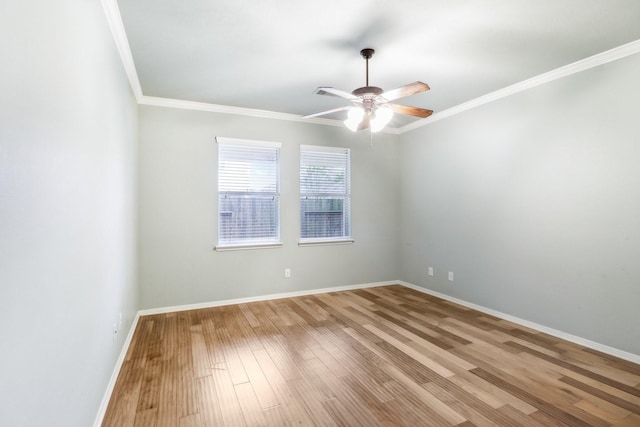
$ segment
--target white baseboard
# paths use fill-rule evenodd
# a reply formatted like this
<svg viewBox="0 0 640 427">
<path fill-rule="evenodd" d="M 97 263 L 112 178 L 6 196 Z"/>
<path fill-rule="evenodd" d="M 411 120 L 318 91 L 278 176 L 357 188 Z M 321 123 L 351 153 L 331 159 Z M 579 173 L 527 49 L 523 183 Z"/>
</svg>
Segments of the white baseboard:
<svg viewBox="0 0 640 427">
<path fill-rule="evenodd" d="M 386 281 L 382 282 L 375 282 L 363 284 L 342 286 L 309 290 L 274 294 L 270 294 L 259 296 L 216 301 L 159 308 L 142 310 L 138 312 L 141 316 L 145 315 L 160 314 L 173 312 L 215 307 L 264 301 L 325 293 L 385 286 L 400 283 L 397 281 Z"/>
<path fill-rule="evenodd" d="M 136 327 L 141 316 L 231 305 L 310 295 L 334 292 L 377 287 L 397 284 L 430 295 L 494 316 L 595 350 L 635 363 L 640 364 L 640 356 L 551 328 L 507 314 L 444 294 L 403 281 L 397 280 L 393 281 L 375 282 L 363 284 L 342 286 L 301 291 L 263 295 L 259 296 L 192 304 L 141 310 L 137 313 L 118 359 L 94 423 L 94 427 L 100 427 L 102 422 L 118 376 L 131 342 Z"/>
<path fill-rule="evenodd" d="M 131 342 L 140 317 L 140 312 L 138 312 L 133 321 L 117 360 L 109 382 L 94 422 L 94 427 L 101 427 L 111 397 L 118 377 L 123 363 L 124 363 L 125 358 Z"/>
<path fill-rule="evenodd" d="M 539 331 L 591 349 L 635 363 L 640 365 L 640 355 L 638 355 L 605 345 L 577 336 L 558 330 L 523 319 L 463 300 L 406 282 L 398 281 L 397 283 L 420 292 L 440 298 L 511 322 Z"/>
</svg>

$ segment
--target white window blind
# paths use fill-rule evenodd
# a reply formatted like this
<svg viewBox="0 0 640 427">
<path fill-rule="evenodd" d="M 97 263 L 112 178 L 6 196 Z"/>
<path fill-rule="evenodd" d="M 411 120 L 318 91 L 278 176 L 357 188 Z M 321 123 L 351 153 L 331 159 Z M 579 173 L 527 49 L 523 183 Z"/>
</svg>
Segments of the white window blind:
<svg viewBox="0 0 640 427">
<path fill-rule="evenodd" d="M 350 196 L 350 149 L 316 146 L 302 146 L 301 148 L 300 167 L 300 198 L 301 220 L 301 242 L 314 242 L 347 240 L 351 239 Z"/>
<path fill-rule="evenodd" d="M 279 243 L 280 237 L 279 213 L 280 207 L 279 162 L 280 152 L 280 144 L 274 143 L 226 138 L 217 138 L 218 146 L 218 246 L 229 246 L 254 245 Z"/>
</svg>

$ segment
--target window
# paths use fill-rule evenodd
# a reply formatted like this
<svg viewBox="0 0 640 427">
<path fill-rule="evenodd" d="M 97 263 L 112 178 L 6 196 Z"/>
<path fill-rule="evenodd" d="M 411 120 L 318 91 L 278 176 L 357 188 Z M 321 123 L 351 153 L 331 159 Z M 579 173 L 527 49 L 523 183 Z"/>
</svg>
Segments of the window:
<svg viewBox="0 0 640 427">
<path fill-rule="evenodd" d="M 341 242 L 351 242 L 350 203 L 350 149 L 316 146 L 307 146 L 301 146 L 300 171 L 301 244 L 308 243 Z"/>
<path fill-rule="evenodd" d="M 280 144 L 276 143 L 224 138 L 217 138 L 218 148 L 218 245 L 217 249 L 245 247 L 280 246 L 280 232 L 279 219 L 280 201 L 279 168 Z"/>
</svg>

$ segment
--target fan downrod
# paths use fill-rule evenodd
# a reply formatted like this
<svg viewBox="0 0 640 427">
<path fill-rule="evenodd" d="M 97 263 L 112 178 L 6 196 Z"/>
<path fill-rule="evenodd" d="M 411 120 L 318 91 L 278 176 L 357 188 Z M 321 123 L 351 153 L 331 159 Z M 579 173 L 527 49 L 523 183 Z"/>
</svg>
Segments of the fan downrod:
<svg viewBox="0 0 640 427">
<path fill-rule="evenodd" d="M 362 94 L 362 89 L 367 89 L 369 86 L 369 60 L 373 55 L 376 51 L 368 47 L 361 50 L 360 53 L 364 59 L 367 63 L 367 68 L 366 83 L 364 87 L 365 88 L 359 88 L 350 93 L 358 96 L 361 94 L 355 92 L 359 90 Z M 382 89 L 381 88 L 380 93 L 382 93 Z"/>
</svg>

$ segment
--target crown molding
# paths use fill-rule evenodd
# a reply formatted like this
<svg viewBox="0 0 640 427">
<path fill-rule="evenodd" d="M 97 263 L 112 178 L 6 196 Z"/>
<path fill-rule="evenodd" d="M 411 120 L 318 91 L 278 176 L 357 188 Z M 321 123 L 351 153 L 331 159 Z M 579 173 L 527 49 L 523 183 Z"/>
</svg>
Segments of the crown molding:
<svg viewBox="0 0 640 427">
<path fill-rule="evenodd" d="M 399 128 L 400 134 L 422 127 L 434 122 L 480 106 L 512 95 L 546 83 L 602 65 L 607 63 L 633 55 L 640 52 L 640 40 L 631 42 L 572 63 L 515 84 L 506 87 L 445 110 L 435 113 L 427 118 L 419 120 Z"/>
<path fill-rule="evenodd" d="M 302 122 L 320 124 L 334 126 L 343 126 L 341 121 L 319 118 L 303 119 L 300 115 L 264 110 L 230 106 L 224 105 L 174 99 L 142 95 L 138 101 L 140 105 L 158 106 L 172 108 L 193 110 L 229 114 L 233 114 L 253 117 Z"/>
<path fill-rule="evenodd" d="M 138 100 L 139 105 L 146 105 L 200 111 L 228 114 L 232 114 L 253 117 L 280 120 L 309 123 L 339 127 L 344 128 L 343 121 L 330 119 L 316 118 L 303 118 L 302 116 L 294 114 L 277 112 L 267 110 L 253 109 L 201 102 L 190 101 L 142 95 Z M 385 128 L 381 132 L 386 133 L 399 134 L 399 128 Z"/>
<path fill-rule="evenodd" d="M 116 0 L 101 0 L 106 14 L 107 20 L 132 89 L 138 104 L 174 108 L 230 114 L 289 121 L 309 123 L 340 127 L 344 127 L 341 120 L 314 118 L 304 119 L 301 115 L 199 102 L 147 96 L 143 94 L 141 86 L 120 13 Z M 620 46 L 525 80 L 436 113 L 427 118 L 418 120 L 399 128 L 387 127 L 380 132 L 391 134 L 402 134 L 419 128 L 440 120 L 535 87 L 558 79 L 636 54 L 640 52 L 640 39 Z"/>
<path fill-rule="evenodd" d="M 138 76 L 126 33 L 118 5 L 116 0 L 101 0 L 111 32 L 113 37 L 133 93 L 139 104 L 143 95 L 141 85 Z"/>
</svg>

